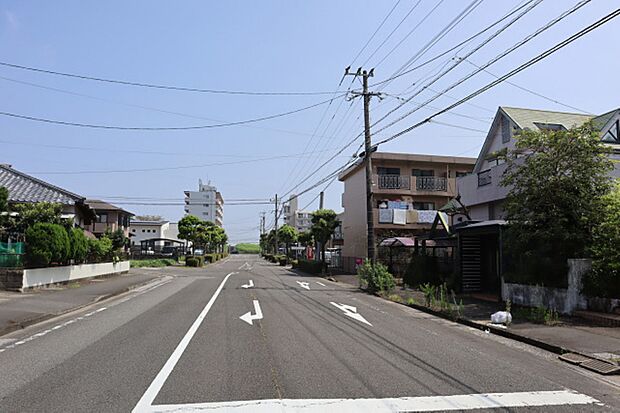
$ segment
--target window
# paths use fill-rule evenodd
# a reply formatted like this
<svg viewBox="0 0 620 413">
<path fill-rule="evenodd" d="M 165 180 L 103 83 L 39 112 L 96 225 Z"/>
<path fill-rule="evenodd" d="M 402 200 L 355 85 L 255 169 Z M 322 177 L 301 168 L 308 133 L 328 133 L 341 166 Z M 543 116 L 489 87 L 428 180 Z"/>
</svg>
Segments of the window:
<svg viewBox="0 0 620 413">
<path fill-rule="evenodd" d="M 432 202 L 414 202 L 412 203 L 414 211 L 415 210 L 434 210 L 435 208 L 435 204 Z"/>
<path fill-rule="evenodd" d="M 142 229 L 142 233 L 145 233 L 145 229 Z"/>
<path fill-rule="evenodd" d="M 203 204 L 204 207 L 209 207 L 209 204 Z"/>
<path fill-rule="evenodd" d="M 416 169 L 412 169 L 412 176 L 419 177 L 430 177 L 434 176 L 434 170 L 428 170 Z"/>
<path fill-rule="evenodd" d="M 400 175 L 400 168 L 399 168 L 378 167 L 377 168 L 377 174 L 380 175 Z"/>
<path fill-rule="evenodd" d="M 510 120 L 505 116 L 502 116 L 501 121 L 501 129 L 502 143 L 506 143 L 509 142 L 512 136 L 512 128 Z"/>
<path fill-rule="evenodd" d="M 534 123 L 540 130 L 545 131 L 557 131 L 566 130 L 566 129 L 562 124 L 548 123 L 534 122 Z"/>
<path fill-rule="evenodd" d="M 97 218 L 97 222 L 100 223 L 107 223 L 108 221 L 108 217 L 107 213 L 101 213 Z"/>
<path fill-rule="evenodd" d="M 209 212 L 203 212 L 203 215 L 208 216 L 209 214 Z"/>
<path fill-rule="evenodd" d="M 602 142 L 616 143 L 620 143 L 620 121 L 617 120 L 615 123 L 604 136 L 602 140 L 604 141 Z"/>
<path fill-rule="evenodd" d="M 132 232 L 135 233 L 136 231 L 136 229 L 132 229 Z"/>
<path fill-rule="evenodd" d="M 456 171 L 456 176 L 457 178 L 462 177 L 468 175 L 468 173 L 466 172 Z"/>
<path fill-rule="evenodd" d="M 478 187 L 488 185 L 492 183 L 492 178 L 491 171 L 489 168 L 488 170 L 482 171 L 478 173 Z"/>
</svg>

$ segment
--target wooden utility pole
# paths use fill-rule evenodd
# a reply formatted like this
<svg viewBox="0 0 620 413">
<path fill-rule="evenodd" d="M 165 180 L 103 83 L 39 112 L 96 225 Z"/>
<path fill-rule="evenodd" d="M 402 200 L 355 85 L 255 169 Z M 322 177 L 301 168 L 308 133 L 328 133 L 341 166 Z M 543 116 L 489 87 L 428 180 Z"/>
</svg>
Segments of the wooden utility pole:
<svg viewBox="0 0 620 413">
<path fill-rule="evenodd" d="M 363 92 L 352 92 L 352 96 L 363 96 L 365 135 L 365 146 L 364 157 L 366 185 L 366 205 L 367 227 L 367 256 L 373 265 L 376 261 L 376 254 L 374 230 L 373 205 L 372 188 L 372 170 L 371 155 L 374 150 L 371 143 L 370 120 L 369 108 L 370 102 L 372 96 L 380 96 L 379 93 L 368 91 L 368 78 L 374 76 L 374 68 L 368 72 L 359 68 L 356 73 L 349 73 L 348 68 L 345 71 L 345 75 L 362 76 Z"/>
</svg>

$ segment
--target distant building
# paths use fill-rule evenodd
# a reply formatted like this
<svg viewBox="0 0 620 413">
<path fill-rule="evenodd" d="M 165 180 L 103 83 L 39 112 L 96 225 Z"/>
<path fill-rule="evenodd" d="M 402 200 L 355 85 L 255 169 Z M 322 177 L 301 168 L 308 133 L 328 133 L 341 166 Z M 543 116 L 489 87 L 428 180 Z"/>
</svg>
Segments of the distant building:
<svg viewBox="0 0 620 413">
<path fill-rule="evenodd" d="M 220 192 L 218 192 L 216 187 L 209 184 L 205 185 L 200 179 L 198 191 L 184 191 L 185 195 L 185 211 L 187 215 L 192 215 L 205 221 L 210 221 L 220 227 L 223 227 L 223 209 L 224 201 Z"/>
<path fill-rule="evenodd" d="M 426 232 L 430 229 L 439 209 L 456 195 L 456 178 L 471 173 L 476 158 L 398 153 L 374 152 L 372 156 L 372 200 L 375 240 L 378 245 L 384 238 L 397 237 L 414 238 Z M 342 198 L 344 212 L 341 217 L 343 242 L 342 247 L 342 266 L 347 271 L 354 271 L 356 263 L 367 257 L 367 230 L 365 170 L 361 161 L 348 168 L 339 175 L 339 180 L 345 183 Z"/>
<path fill-rule="evenodd" d="M 288 201 L 284 204 L 283 211 L 284 218 L 284 223 L 289 225 L 295 228 L 300 232 L 309 231 L 311 226 L 311 221 L 312 213 L 309 211 L 299 210 L 298 203 L 298 197 L 294 194 L 290 196 Z"/>
<path fill-rule="evenodd" d="M 178 238 L 178 224 L 164 220 L 158 221 L 143 221 L 131 220 L 128 231 L 130 239 L 130 243 L 132 247 L 140 247 L 142 243 L 146 242 L 150 245 L 154 246 L 158 248 L 175 246 L 186 243 Z"/>
<path fill-rule="evenodd" d="M 134 214 L 116 206 L 100 200 L 87 199 L 85 202 L 95 213 L 96 217 L 89 225 L 85 225 L 84 229 L 88 230 L 98 237 L 100 237 L 107 231 L 112 232 L 121 229 L 125 236 L 129 236 L 129 229 L 130 219 Z"/>
</svg>

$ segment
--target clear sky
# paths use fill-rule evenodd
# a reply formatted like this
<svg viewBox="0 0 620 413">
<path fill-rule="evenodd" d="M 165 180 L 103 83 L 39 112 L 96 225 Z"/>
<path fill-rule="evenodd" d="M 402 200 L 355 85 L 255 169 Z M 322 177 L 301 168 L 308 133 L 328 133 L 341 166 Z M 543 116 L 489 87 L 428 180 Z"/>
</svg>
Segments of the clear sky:
<svg viewBox="0 0 620 413">
<path fill-rule="evenodd" d="M 372 83 L 387 79 L 418 52 L 471 2 L 467 0 L 335 1 L 107 1 L 103 2 L 3 0 L 0 4 L 0 61 L 51 70 L 120 80 L 210 89 L 267 92 L 326 92 L 337 91 L 345 66 L 376 68 Z M 186 131 L 130 131 L 89 129 L 48 124 L 0 116 L 0 161 L 74 192 L 115 202 L 121 197 L 153 199 L 152 205 L 121 205 L 137 214 L 158 214 L 175 221 L 183 216 L 183 190 L 196 190 L 199 177 L 217 186 L 225 199 L 266 198 L 285 193 L 363 129 L 362 101 L 337 98 L 327 105 L 272 120 L 240 126 Z M 68 78 L 0 66 L 0 111 L 80 123 L 149 127 L 191 126 L 250 119 L 293 110 L 328 99 L 334 95 L 284 96 L 229 95 L 148 89 Z M 613 21 L 511 79 L 514 83 L 567 105 L 598 115 L 620 105 L 619 97 L 617 41 L 620 37 L 620 20 Z M 380 148 L 384 151 L 477 156 L 495 111 L 499 105 L 568 111 L 574 110 L 504 83 L 455 110 L 458 114 L 444 114 L 437 120 L 461 127 L 428 124 Z M 488 69 L 499 76 L 617 8 L 617 0 L 594 0 Z M 576 1 L 546 0 L 470 58 L 474 64 L 484 63 L 574 5 Z M 373 99 L 371 117 L 375 120 L 399 104 L 398 97 L 408 97 L 417 85 L 486 38 L 485 34 L 468 45 L 394 81 L 374 88 L 387 94 L 383 100 Z M 421 63 L 467 38 L 524 2 L 485 0 L 415 63 Z M 260 211 L 272 211 L 269 205 L 239 206 L 225 206 L 225 226 L 232 242 L 257 240 Z M 475 69 L 468 63 L 464 63 L 388 118 L 383 124 L 415 107 L 414 102 L 422 102 Z M 431 104 L 442 108 L 494 79 L 490 74 L 481 73 Z M 373 137 L 374 141 L 397 132 L 434 112 L 426 107 Z M 347 162 L 357 147 L 357 143 L 298 188 L 305 188 Z M 326 207 L 341 211 L 342 184 L 336 181 L 326 190 Z M 317 195 L 318 189 L 301 196 L 300 205 L 305 206 Z M 362 49 L 391 9 L 395 9 L 366 48 Z M 352 76 L 339 87 L 344 91 L 350 86 Z M 166 202 L 179 205 L 153 205 Z"/>
</svg>

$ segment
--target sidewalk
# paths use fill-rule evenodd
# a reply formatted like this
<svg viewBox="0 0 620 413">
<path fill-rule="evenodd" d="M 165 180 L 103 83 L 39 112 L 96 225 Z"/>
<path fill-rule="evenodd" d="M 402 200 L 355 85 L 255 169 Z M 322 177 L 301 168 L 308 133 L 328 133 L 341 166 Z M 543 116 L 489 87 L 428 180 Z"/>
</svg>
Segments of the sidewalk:
<svg viewBox="0 0 620 413">
<path fill-rule="evenodd" d="M 0 336 L 27 326 L 87 305 L 108 297 L 120 294 L 134 287 L 148 282 L 158 277 L 159 273 L 155 272 L 150 273 L 139 269 L 131 269 L 129 273 L 113 277 L 93 279 L 78 281 L 59 287 L 36 289 L 24 293 L 0 291 Z"/>
<path fill-rule="evenodd" d="M 514 319 L 512 324 L 503 330 L 516 338 L 526 342 L 546 344 L 546 348 L 559 353 L 574 352 L 620 365 L 620 327 L 605 327 L 593 325 L 586 320 L 575 317 L 565 317 L 561 316 L 555 325 L 540 324 L 518 318 Z M 499 329 L 491 326 L 490 317 L 494 312 L 506 310 L 504 304 L 479 300 L 471 297 L 464 296 L 456 298 L 463 301 L 463 317 L 467 322 L 476 324 L 481 328 L 492 328 L 494 332 Z M 424 296 L 421 292 L 396 287 L 392 294 L 398 295 L 405 304 L 409 298 L 415 300 L 414 307 L 429 311 L 424 305 Z M 357 276 L 345 274 L 337 274 L 332 277 L 340 282 L 352 285 L 359 286 Z"/>
</svg>

